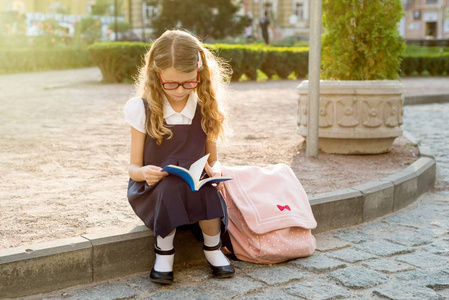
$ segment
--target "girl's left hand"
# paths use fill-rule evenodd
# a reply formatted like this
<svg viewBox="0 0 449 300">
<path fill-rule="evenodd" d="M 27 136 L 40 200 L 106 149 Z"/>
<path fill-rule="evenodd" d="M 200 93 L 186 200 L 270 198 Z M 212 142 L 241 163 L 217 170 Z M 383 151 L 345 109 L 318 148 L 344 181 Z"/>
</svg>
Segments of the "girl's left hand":
<svg viewBox="0 0 449 300">
<path fill-rule="evenodd" d="M 221 175 L 221 168 L 219 163 L 215 165 L 213 166 L 215 167 L 211 167 L 208 162 L 206 162 L 205 169 L 206 173 L 211 177 L 220 177 Z M 221 182 L 215 185 L 218 190 L 222 190 L 224 186 L 224 184 L 225 183 Z"/>
</svg>

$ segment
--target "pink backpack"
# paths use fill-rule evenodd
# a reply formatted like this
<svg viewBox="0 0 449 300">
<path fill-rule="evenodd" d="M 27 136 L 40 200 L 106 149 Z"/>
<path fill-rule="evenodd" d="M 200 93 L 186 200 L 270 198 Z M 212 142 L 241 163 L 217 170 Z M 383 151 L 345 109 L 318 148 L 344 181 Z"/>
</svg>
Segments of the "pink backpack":
<svg viewBox="0 0 449 300">
<path fill-rule="evenodd" d="M 252 166 L 234 167 L 222 167 L 223 176 L 234 178 L 224 183 L 223 195 L 228 207 L 229 220 L 228 231 L 234 254 L 240 260 L 256 263 L 266 264 L 277 263 L 289 260 L 312 255 L 316 248 L 316 241 L 310 230 L 317 226 L 306 193 L 290 167 L 284 164 L 276 164 L 264 168 Z"/>
</svg>

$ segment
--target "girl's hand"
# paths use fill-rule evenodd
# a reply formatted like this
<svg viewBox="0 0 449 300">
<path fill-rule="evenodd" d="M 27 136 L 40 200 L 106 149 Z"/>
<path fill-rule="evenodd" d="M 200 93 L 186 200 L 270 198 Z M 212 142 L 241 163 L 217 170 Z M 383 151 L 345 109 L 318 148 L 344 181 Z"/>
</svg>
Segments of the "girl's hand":
<svg viewBox="0 0 449 300">
<path fill-rule="evenodd" d="M 158 182 L 166 176 L 169 174 L 166 172 L 161 172 L 162 168 L 152 165 L 148 165 L 141 168 L 143 176 L 145 180 L 150 186 L 157 183 Z"/>
<path fill-rule="evenodd" d="M 206 173 L 211 177 L 220 177 L 221 175 L 221 166 L 219 162 L 217 161 L 212 168 L 207 161 L 206 163 L 205 168 Z M 222 190 L 224 186 L 224 184 L 225 183 L 221 182 L 215 185 L 218 190 Z"/>
</svg>

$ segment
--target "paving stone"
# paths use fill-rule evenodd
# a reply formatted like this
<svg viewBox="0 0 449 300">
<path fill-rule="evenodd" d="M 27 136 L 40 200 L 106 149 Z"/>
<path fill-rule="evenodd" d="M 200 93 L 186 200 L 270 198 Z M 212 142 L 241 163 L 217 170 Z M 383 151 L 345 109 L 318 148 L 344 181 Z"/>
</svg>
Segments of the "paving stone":
<svg viewBox="0 0 449 300">
<path fill-rule="evenodd" d="M 358 243 L 363 242 L 369 240 L 370 240 L 374 237 L 371 235 L 366 233 L 359 230 L 350 229 L 347 229 L 343 230 L 335 231 L 334 236 L 345 241 L 352 243 Z"/>
<path fill-rule="evenodd" d="M 239 260 L 233 260 L 232 263 L 236 270 L 236 272 L 238 272 L 237 270 L 242 270 L 253 269 L 262 268 L 266 265 L 260 264 L 256 264 Z"/>
<path fill-rule="evenodd" d="M 441 297 L 443 298 L 441 299 L 449 299 L 449 289 L 443 289 L 445 290 L 437 291 L 437 294 Z"/>
<path fill-rule="evenodd" d="M 369 253 L 352 248 L 346 248 L 344 249 L 343 249 L 327 253 L 326 255 L 346 262 L 353 263 L 357 262 L 374 258 L 376 258 L 377 257 Z"/>
<path fill-rule="evenodd" d="M 176 289 L 164 290 L 148 296 L 148 299 L 152 299 L 157 300 L 157 299 L 176 300 L 195 299 L 200 300 L 207 300 L 212 299 L 211 295 L 199 289 L 192 287 L 181 287 L 183 288 Z"/>
<path fill-rule="evenodd" d="M 396 234 L 392 236 L 388 237 L 385 237 L 386 240 L 395 243 L 411 247 L 423 245 L 432 242 L 433 238 L 432 236 L 426 235 L 423 231 L 417 230 L 412 230 L 408 231 L 400 231 Z"/>
<path fill-rule="evenodd" d="M 383 298 L 395 300 L 421 300 L 425 299 L 432 300 L 439 300 L 443 298 L 437 294 L 434 290 L 424 287 L 409 284 L 393 283 L 389 283 L 391 284 L 384 285 L 374 288 L 373 293 L 374 295 L 379 296 Z"/>
<path fill-rule="evenodd" d="M 449 273 L 444 270 L 417 270 L 396 274 L 395 278 L 401 280 L 409 282 L 416 282 L 420 285 L 425 286 L 434 290 L 440 290 L 444 289 L 449 288 Z"/>
<path fill-rule="evenodd" d="M 449 240 L 438 240 L 440 241 L 431 242 L 433 243 L 421 247 L 421 249 L 432 253 L 435 254 L 447 256 L 449 256 Z"/>
<path fill-rule="evenodd" d="M 374 237 L 386 235 L 394 233 L 395 231 L 390 225 L 382 222 L 372 222 L 368 223 L 362 224 L 359 230 L 363 231 L 364 233 Z"/>
<path fill-rule="evenodd" d="M 411 248 L 409 248 L 396 244 L 392 243 L 382 240 L 374 241 L 363 242 L 359 244 L 355 245 L 355 248 L 380 256 L 390 256 L 400 254 L 409 253 L 415 251 Z"/>
<path fill-rule="evenodd" d="M 249 278 L 240 276 L 236 276 L 228 279 L 210 279 L 204 282 L 202 286 L 210 293 L 219 299 L 227 298 L 231 298 L 243 295 L 249 292 L 264 286 L 263 284 L 259 282 Z"/>
<path fill-rule="evenodd" d="M 287 300 L 297 300 L 298 298 L 287 294 L 281 291 L 277 290 L 278 291 L 270 291 L 257 293 L 253 295 L 248 296 L 244 296 L 238 299 L 247 300 L 280 300 L 278 299 Z"/>
<path fill-rule="evenodd" d="M 157 290 L 161 287 L 160 285 L 152 282 L 149 278 L 149 276 L 147 272 L 145 272 L 145 275 L 143 275 L 135 277 L 131 277 L 126 281 L 127 285 L 140 291 L 147 292 L 153 292 Z"/>
<path fill-rule="evenodd" d="M 290 262 L 289 261 L 289 265 L 291 265 L 306 269 L 306 270 L 314 272 L 319 273 L 327 272 L 346 267 L 347 265 L 342 262 L 328 257 L 324 255 L 312 255 L 312 256 L 305 258 L 298 259 Z"/>
<path fill-rule="evenodd" d="M 365 267 L 357 266 L 352 266 L 347 268 L 339 270 L 334 271 L 330 273 L 331 278 L 339 282 L 343 285 L 350 288 L 358 289 L 369 288 L 377 285 L 386 281 L 387 277 L 381 273 L 371 270 Z"/>
<path fill-rule="evenodd" d="M 66 298 L 83 299 L 91 299 L 106 300 L 122 298 L 132 298 L 136 297 L 138 293 L 136 290 L 124 283 L 104 284 L 75 291 L 76 292 L 68 292 L 62 296 Z"/>
<path fill-rule="evenodd" d="M 272 267 L 268 267 L 256 270 L 248 274 L 246 274 L 254 279 L 260 280 L 270 285 L 274 284 L 285 283 L 292 280 L 298 280 L 302 279 L 306 276 L 298 271 L 300 270 L 290 268 L 283 266 L 276 266 Z"/>
<path fill-rule="evenodd" d="M 331 234 L 327 233 L 321 233 L 323 234 L 318 234 L 316 237 L 317 242 L 317 246 L 316 250 L 320 252 L 326 252 L 340 249 L 345 248 L 350 246 L 350 243 L 349 243 L 338 238 L 337 238 Z"/>
<path fill-rule="evenodd" d="M 419 267 L 424 269 L 447 265 L 449 262 L 448 257 L 437 255 L 424 251 L 420 251 L 420 252 L 403 255 L 396 258 L 397 261 L 405 262 L 414 266 Z"/>
<path fill-rule="evenodd" d="M 314 300 L 337 299 L 345 298 L 351 296 L 347 289 L 339 286 L 327 283 L 316 281 L 312 282 L 304 282 L 291 284 L 285 287 L 284 291 L 289 294 L 306 299 Z M 281 297 L 277 299 L 282 299 Z"/>
<path fill-rule="evenodd" d="M 194 283 L 200 283 L 212 278 L 211 270 L 209 266 L 205 263 L 203 263 L 190 267 L 184 268 L 181 270 L 175 270 L 174 276 L 175 278 L 175 283 L 180 283 L 180 284 L 185 282 Z"/>
<path fill-rule="evenodd" d="M 401 213 L 403 214 L 392 215 L 383 219 L 382 222 L 389 224 L 393 226 L 397 225 L 401 225 L 407 227 L 418 229 L 424 227 L 422 226 L 427 226 L 427 225 L 426 221 L 414 218 L 413 218 L 408 214 L 410 213 Z"/>
<path fill-rule="evenodd" d="M 409 265 L 409 264 L 397 262 L 392 260 L 378 259 L 380 260 L 374 260 L 363 263 L 363 265 L 368 267 L 377 271 L 380 271 L 384 273 L 390 273 L 388 274 L 415 270 L 415 268 L 414 267 Z"/>
</svg>

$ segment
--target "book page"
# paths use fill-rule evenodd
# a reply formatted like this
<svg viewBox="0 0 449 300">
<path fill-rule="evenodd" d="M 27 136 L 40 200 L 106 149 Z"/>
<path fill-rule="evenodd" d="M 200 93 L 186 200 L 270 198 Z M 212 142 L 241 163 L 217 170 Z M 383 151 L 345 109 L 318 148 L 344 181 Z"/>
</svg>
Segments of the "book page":
<svg viewBox="0 0 449 300">
<path fill-rule="evenodd" d="M 196 183 L 197 182 L 199 181 L 204 168 L 206 163 L 209 156 L 209 154 L 207 154 L 192 164 L 189 170 L 190 175 L 192 176 Z"/>
</svg>

